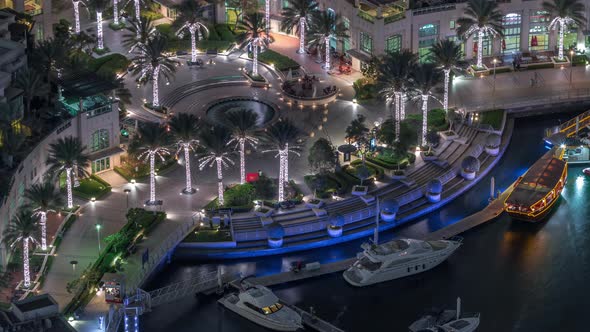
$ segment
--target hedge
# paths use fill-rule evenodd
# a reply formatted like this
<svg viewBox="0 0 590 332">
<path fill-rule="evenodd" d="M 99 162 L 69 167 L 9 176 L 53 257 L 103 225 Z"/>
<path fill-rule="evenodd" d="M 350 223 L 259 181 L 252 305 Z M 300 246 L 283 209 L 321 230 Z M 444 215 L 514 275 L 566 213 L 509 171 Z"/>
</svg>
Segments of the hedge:
<svg viewBox="0 0 590 332">
<path fill-rule="evenodd" d="M 129 182 L 133 179 L 137 180 L 148 177 L 150 172 L 148 164 L 143 164 L 139 167 L 139 171 L 136 173 L 134 169 L 130 169 L 126 166 L 118 166 L 114 167 L 114 171 L 120 175 L 124 178 Z M 161 175 L 171 170 L 174 166 L 178 164 L 174 158 L 171 158 L 163 162 L 156 161 L 156 172 Z"/>
<path fill-rule="evenodd" d="M 114 53 L 96 59 L 92 59 L 89 65 L 90 69 L 95 72 L 102 73 L 118 73 L 126 71 L 130 63 L 129 59 L 123 55 L 118 53 Z"/>
<path fill-rule="evenodd" d="M 222 41 L 235 42 L 235 37 L 233 33 L 231 31 L 227 24 L 216 24 L 215 26 L 215 30 Z"/>
<path fill-rule="evenodd" d="M 295 70 L 300 68 L 299 63 L 288 57 L 271 50 L 267 48 L 267 50 L 263 52 L 258 55 L 258 60 L 268 65 L 274 65 L 276 70 L 282 71 Z M 250 54 L 250 58 L 252 57 Z"/>
<path fill-rule="evenodd" d="M 539 69 L 554 68 L 554 64 L 552 63 L 540 63 L 538 64 L 530 64 L 525 67 L 529 70 Z"/>
<path fill-rule="evenodd" d="M 316 197 L 321 198 L 327 198 L 331 197 L 332 193 L 336 192 L 340 192 L 342 190 L 342 186 L 335 178 L 330 176 L 330 174 L 326 174 L 326 183 L 325 190 L 316 190 L 315 193 Z M 310 190 L 314 193 L 313 180 L 319 175 L 304 175 L 304 181 Z"/>
</svg>

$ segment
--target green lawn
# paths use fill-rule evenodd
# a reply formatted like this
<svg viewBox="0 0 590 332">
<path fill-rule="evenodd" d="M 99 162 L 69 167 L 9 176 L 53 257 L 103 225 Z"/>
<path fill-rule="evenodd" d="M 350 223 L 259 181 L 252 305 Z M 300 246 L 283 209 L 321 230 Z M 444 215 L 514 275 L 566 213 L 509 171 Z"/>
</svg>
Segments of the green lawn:
<svg viewBox="0 0 590 332">
<path fill-rule="evenodd" d="M 191 232 L 182 242 L 219 242 L 232 241 L 231 234 L 229 230 L 220 230 L 202 229 L 197 231 Z"/>
<path fill-rule="evenodd" d="M 259 54 L 258 59 L 262 62 L 269 65 L 274 65 L 276 70 L 283 71 L 287 71 L 290 69 L 296 70 L 301 66 L 297 62 L 292 59 L 288 57 L 271 50 L 267 50 Z"/>
<path fill-rule="evenodd" d="M 133 179 L 138 180 L 149 176 L 149 166 L 145 163 L 141 163 L 138 167 L 137 171 L 132 167 L 127 164 L 120 166 L 114 167 L 114 171 L 130 182 Z M 160 175 L 165 173 L 169 171 L 178 164 L 174 158 L 171 158 L 163 162 L 157 161 L 156 164 L 156 172 Z"/>
<path fill-rule="evenodd" d="M 501 128 L 504 115 L 504 110 L 493 110 L 489 111 L 481 112 L 480 115 L 481 117 L 480 124 L 486 125 L 486 124 L 491 126 L 494 130 L 500 130 Z"/>
<path fill-rule="evenodd" d="M 111 186 L 103 180 L 98 177 L 92 174 L 90 177 L 79 180 L 79 187 L 73 187 L 73 194 L 78 197 L 88 200 L 94 198 L 98 199 L 111 191 Z M 65 181 L 65 174 L 60 175 L 60 188 L 65 191 L 66 182 Z"/>
</svg>

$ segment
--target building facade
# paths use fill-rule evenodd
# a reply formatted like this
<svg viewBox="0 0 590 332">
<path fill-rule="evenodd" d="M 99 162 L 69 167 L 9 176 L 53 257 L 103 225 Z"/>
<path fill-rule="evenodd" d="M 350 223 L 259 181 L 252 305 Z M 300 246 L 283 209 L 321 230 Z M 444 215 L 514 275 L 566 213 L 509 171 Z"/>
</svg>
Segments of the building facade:
<svg viewBox="0 0 590 332">
<path fill-rule="evenodd" d="M 12 102 L 16 98 L 21 96 L 22 92 L 10 87 L 15 77 L 18 70 L 26 66 L 27 61 L 25 52 L 26 48 L 24 44 L 11 40 L 11 34 L 9 30 L 10 25 L 15 23 L 15 15 L 7 11 L 0 11 L 0 101 Z"/>
<path fill-rule="evenodd" d="M 52 4 L 51 0 L 0 0 L 0 9 L 7 8 L 32 16 L 35 22 L 32 32 L 37 40 L 41 40 L 52 36 L 52 26 L 54 22 L 52 12 Z"/>
<path fill-rule="evenodd" d="M 388 51 L 397 51 L 408 48 L 419 55 L 422 62 L 427 60 L 432 45 L 442 39 L 451 39 L 461 44 L 465 59 L 473 59 L 476 55 L 473 37 L 465 41 L 457 33 L 457 20 L 462 17 L 466 6 L 465 2 L 451 3 L 430 0 L 428 6 L 417 1 L 422 8 L 410 9 L 405 1 L 377 0 L 318 0 L 321 9 L 331 11 L 339 15 L 349 28 L 349 38 L 341 42 L 333 41 L 332 45 L 337 51 L 349 53 L 353 60 L 353 68 L 359 70 L 364 62 L 368 61 L 372 55 L 380 55 Z M 509 56 L 530 52 L 555 51 L 557 46 L 557 32 L 548 30 L 550 18 L 547 12 L 542 10 L 542 0 L 499 0 L 499 8 L 503 15 L 504 38 L 484 38 L 483 47 L 484 56 Z M 590 32 L 588 28 L 570 27 L 565 36 L 565 48 L 574 47 L 580 53 L 590 46 Z M 274 32 L 279 30 L 282 9 L 288 5 L 288 1 L 278 0 L 271 0 L 271 26 Z M 218 10 L 217 20 L 227 20 L 232 18 L 231 10 L 225 7 Z M 590 17 L 590 0 L 583 0 L 586 4 L 586 17 Z"/>
<path fill-rule="evenodd" d="M 61 101 L 61 107 L 72 116 L 63 122 L 32 149 L 24 160 L 16 168 L 9 183 L 7 192 L 0 195 L 0 235 L 2 233 L 19 207 L 25 204 L 24 193 L 32 184 L 41 182 L 48 177 L 49 166 L 46 162 L 49 152 L 50 144 L 61 138 L 72 136 L 80 139 L 86 150 L 91 162 L 87 170 L 91 175 L 109 170 L 120 164 L 120 156 L 123 151 L 120 146 L 119 108 L 117 99 L 112 97 L 110 91 L 89 91 L 81 96 L 82 91 L 75 91 L 75 93 L 68 93 L 68 87 L 64 85 L 64 95 Z M 99 82 L 90 75 L 85 75 L 86 84 L 74 78 L 63 78 L 69 80 L 71 86 L 85 86 Z M 5 244 L 0 244 L 0 266 L 4 265 L 7 261 L 8 252 Z"/>
</svg>

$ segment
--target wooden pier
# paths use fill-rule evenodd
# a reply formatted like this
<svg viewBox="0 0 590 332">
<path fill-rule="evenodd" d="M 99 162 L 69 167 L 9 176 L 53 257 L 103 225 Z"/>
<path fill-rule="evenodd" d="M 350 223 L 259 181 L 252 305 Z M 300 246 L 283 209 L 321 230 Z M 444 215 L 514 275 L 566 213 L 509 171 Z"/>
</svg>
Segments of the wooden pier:
<svg viewBox="0 0 590 332">
<path fill-rule="evenodd" d="M 302 269 L 302 270 L 296 273 L 292 271 L 278 273 L 271 275 L 248 279 L 250 283 L 266 286 L 270 286 L 284 283 L 294 281 L 306 279 L 321 276 L 332 273 L 344 271 L 353 264 L 356 258 L 349 258 L 347 259 L 320 265 L 319 269 L 307 271 Z"/>
</svg>

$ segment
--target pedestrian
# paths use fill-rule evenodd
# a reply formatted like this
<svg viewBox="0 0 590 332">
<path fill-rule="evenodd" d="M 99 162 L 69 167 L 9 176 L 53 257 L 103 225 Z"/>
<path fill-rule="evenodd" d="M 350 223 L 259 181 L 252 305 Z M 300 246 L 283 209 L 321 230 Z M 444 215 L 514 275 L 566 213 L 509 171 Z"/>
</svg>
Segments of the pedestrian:
<svg viewBox="0 0 590 332">
<path fill-rule="evenodd" d="M 516 71 L 516 60 L 513 60 L 512 62 L 513 70 Z"/>
</svg>

